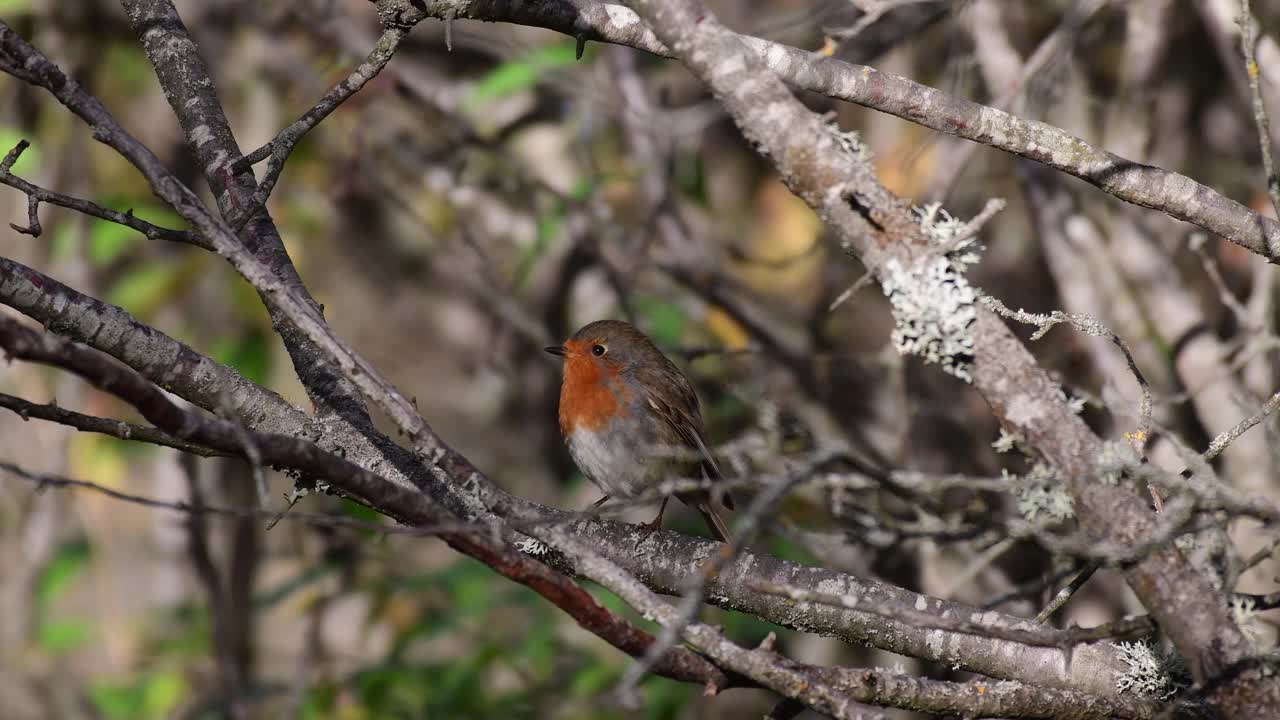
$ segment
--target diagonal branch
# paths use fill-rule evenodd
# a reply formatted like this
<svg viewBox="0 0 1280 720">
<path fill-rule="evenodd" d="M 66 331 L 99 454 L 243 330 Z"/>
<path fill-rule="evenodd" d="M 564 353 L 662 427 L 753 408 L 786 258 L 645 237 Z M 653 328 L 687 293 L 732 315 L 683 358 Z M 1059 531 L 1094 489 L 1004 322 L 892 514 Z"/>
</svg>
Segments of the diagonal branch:
<svg viewBox="0 0 1280 720">
<path fill-rule="evenodd" d="M 1105 698 L 1072 691 L 1040 688 L 1014 683 L 973 684 L 936 681 L 881 671 L 820 668 L 792 661 L 773 651 L 768 640 L 756 649 L 744 649 L 725 638 L 721 631 L 703 623 L 691 621 L 631 575 L 595 552 L 592 547 L 554 525 L 529 530 L 564 554 L 573 563 L 575 570 L 610 590 L 636 609 L 668 628 L 679 627 L 684 638 L 714 659 L 717 663 L 816 710 L 836 718 L 860 719 L 861 713 L 850 701 L 909 709 L 934 714 L 960 713 L 969 716 L 992 716 L 1022 718 L 1083 718 L 1102 717 L 1147 718 L 1154 716 L 1154 703 L 1133 698 Z"/>
<path fill-rule="evenodd" d="M 217 222 L 198 199 L 179 183 L 149 151 L 126 133 L 100 104 L 71 80 L 54 88 L 50 72 L 41 83 L 94 129 L 96 138 L 112 146 L 143 172 L 158 196 L 169 204 L 249 281 L 260 295 L 308 396 L 322 412 L 332 411 L 372 431 L 372 426 L 360 395 L 342 375 L 333 358 L 317 348 L 315 339 L 299 326 L 298 312 L 279 307 L 280 288 L 287 289 L 290 301 L 316 317 L 322 310 L 306 289 L 266 208 L 254 200 L 259 187 L 251 171 L 234 172 L 231 165 L 241 155 L 205 61 L 170 0 L 123 0 L 123 6 L 187 140 L 187 146 L 199 164 L 225 222 Z M 6 39 L 0 29 L 0 47 L 8 45 L 7 53 L 17 58 L 36 58 L 61 76 L 61 72 L 26 43 Z M 245 259 L 252 259 L 253 271 L 246 267 Z"/>
<path fill-rule="evenodd" d="M 956 97 L 896 75 L 767 40 L 733 34 L 766 68 L 791 86 L 871 108 L 932 129 L 1030 159 L 1079 178 L 1124 201 L 1156 210 L 1201 227 L 1274 262 L 1280 262 L 1280 224 L 1184 175 L 1130 160 L 1092 145 L 1059 128 Z M 495 3 L 478 0 L 377 0 L 380 15 L 410 24 L 426 17 L 470 19 L 543 27 L 583 39 L 620 44 L 667 57 L 674 55 L 648 23 L 626 6 L 594 0 L 528 0 L 524 2 Z"/>
<path fill-rule="evenodd" d="M 330 90 L 297 120 L 279 132 L 271 141 L 237 161 L 231 167 L 231 171 L 238 173 L 265 159 L 270 158 L 265 174 L 254 196 L 254 202 L 260 205 L 264 204 L 274 188 L 286 161 L 296 145 L 304 136 L 344 102 L 361 89 L 383 69 L 395 53 L 401 41 L 407 34 L 408 28 L 396 25 L 386 28 L 365 60 L 345 79 Z"/>
<path fill-rule="evenodd" d="M 102 390 L 129 402 L 147 419 L 173 435 L 239 456 L 244 452 L 240 434 L 248 432 L 266 462 L 324 480 L 335 488 L 406 523 L 428 525 L 448 522 L 448 516 L 424 495 L 399 487 L 339 456 L 325 452 L 310 442 L 291 436 L 247 431 L 222 420 L 182 410 L 137 373 L 92 350 L 23 326 L 12 318 L 0 317 L 0 348 L 11 357 L 59 367 L 75 373 Z M 640 656 L 655 640 L 596 603 L 592 597 L 566 577 L 502 544 L 478 537 L 475 533 L 441 532 L 441 536 L 455 549 L 481 561 L 500 573 L 526 585 L 562 608 L 583 626 L 625 652 Z M 654 671 L 672 678 L 721 688 L 731 686 L 733 680 L 703 659 L 683 649 L 673 648 L 664 653 L 654 666 Z"/>
<path fill-rule="evenodd" d="M 791 95 L 790 91 L 752 54 L 740 36 L 724 28 L 701 4 L 636 0 L 633 5 L 688 68 L 708 86 L 733 117 L 745 136 L 772 160 L 790 189 L 814 208 L 838 238 L 889 288 L 888 279 L 900 285 L 902 269 L 930 254 L 930 240 L 912 220 L 904 203 L 879 184 L 864 157 L 843 149 L 833 131 Z M 1155 532 L 1155 517 L 1136 492 L 1132 477 L 1122 478 L 1137 461 L 1115 468 L 1115 448 L 1103 443 L 1065 403 L 1058 387 L 993 311 L 975 308 L 974 320 L 955 343 L 972 348 L 971 380 L 1006 427 L 1019 433 L 1065 476 L 1085 532 L 1096 542 L 1115 541 L 1137 547 Z M 1126 570 L 1126 578 L 1157 624 L 1168 633 L 1198 682 L 1206 682 L 1253 656 L 1252 646 L 1233 618 L 1223 596 L 1172 547 L 1154 548 Z M 1280 680 L 1253 668 L 1242 672 L 1218 686 L 1212 699 L 1227 717 L 1257 717 L 1280 704 Z M 1113 482 L 1105 482 L 1109 466 Z"/>
</svg>

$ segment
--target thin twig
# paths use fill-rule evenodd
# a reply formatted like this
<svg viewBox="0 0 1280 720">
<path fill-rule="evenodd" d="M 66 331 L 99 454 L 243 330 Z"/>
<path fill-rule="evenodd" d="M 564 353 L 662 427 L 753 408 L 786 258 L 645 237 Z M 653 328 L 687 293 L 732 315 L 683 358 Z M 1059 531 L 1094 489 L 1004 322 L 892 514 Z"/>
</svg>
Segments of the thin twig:
<svg viewBox="0 0 1280 720">
<path fill-rule="evenodd" d="M 1091 561 L 1074 575 L 1070 580 L 1035 617 L 1035 622 L 1044 623 L 1074 595 L 1094 574 L 1102 566 L 1097 561 Z"/>
<path fill-rule="evenodd" d="M 178 230 L 162 227 L 137 218 L 132 214 L 132 210 L 121 212 L 105 208 L 89 201 L 52 191 L 33 184 L 15 175 L 10 171 L 13 165 L 30 143 L 23 139 L 8 153 L 0 164 L 0 182 L 28 195 L 30 228 L 20 228 L 11 225 L 16 231 L 35 236 L 40 235 L 40 226 L 36 213 L 36 206 L 41 202 L 71 209 L 86 215 L 122 225 L 138 231 L 148 238 L 184 243 L 211 250 L 213 246 L 196 234 L 185 230 Z"/>
<path fill-rule="evenodd" d="M 237 519 L 270 519 L 278 513 L 260 508 L 240 508 L 203 504 L 199 505 L 184 501 L 171 501 L 130 493 L 89 481 L 30 471 L 5 461 L 0 461 L 0 470 L 27 481 L 42 489 L 77 489 L 97 493 L 119 501 L 144 507 L 175 512 L 189 515 L 199 513 Z M 387 535 L 432 536 L 450 533 L 487 533 L 490 529 L 477 523 L 454 522 L 415 526 L 386 524 L 337 515 L 298 511 L 287 514 L 284 519 L 303 525 L 327 528 L 340 528 L 372 532 Z"/>
<path fill-rule="evenodd" d="M 702 603 L 708 579 L 718 573 L 736 558 L 743 548 L 752 542 L 762 529 L 764 519 L 772 514 L 781 500 L 795 485 L 811 476 L 814 469 L 828 462 L 830 458 L 822 455 L 793 472 L 780 476 L 755 497 L 749 506 L 735 521 L 731 542 L 721 547 L 693 577 L 678 607 L 678 621 L 664 626 L 651 649 L 644 657 L 631 665 L 619 683 L 617 691 L 624 702 L 634 701 L 635 687 L 654 662 L 677 643 L 686 626 L 695 620 Z"/>
<path fill-rule="evenodd" d="M 342 104 L 360 90 L 382 70 L 394 55 L 400 43 L 407 34 L 407 29 L 398 25 L 386 28 L 364 61 L 345 79 L 332 88 L 297 120 L 280 131 L 271 141 L 246 155 L 232 165 L 232 171 L 238 173 L 270 156 L 270 161 L 254 198 L 256 205 L 264 204 L 274 188 L 289 156 L 297 144 L 305 135 Z M 244 217 L 252 217 L 251 212 Z"/>
<path fill-rule="evenodd" d="M 1241 421 L 1236 425 L 1220 434 L 1212 440 L 1202 456 L 1204 461 L 1211 461 L 1224 451 L 1231 443 L 1245 432 L 1261 422 L 1280 407 L 1280 391 L 1276 391 L 1263 405 L 1257 413 Z"/>
<path fill-rule="evenodd" d="M 98 433 L 122 439 L 143 442 L 172 448 L 191 454 L 206 457 L 231 455 L 231 453 L 178 439 L 153 427 L 84 414 L 58 407 L 55 403 L 37 404 L 8 394 L 0 393 L 0 407 L 10 410 L 20 416 L 24 421 L 32 418 L 49 421 L 75 428 L 80 431 Z"/>
<path fill-rule="evenodd" d="M 1122 352 L 1131 373 L 1139 386 L 1141 395 L 1138 415 L 1139 419 L 1137 431 L 1127 435 L 1139 455 L 1143 454 L 1146 442 L 1150 439 L 1153 401 L 1150 386 L 1126 343 L 1116 334 L 1096 319 L 1086 314 L 1057 311 L 1047 314 L 1030 313 L 1023 310 L 1011 310 L 995 297 L 983 296 L 983 304 L 1001 316 L 1040 328 L 1031 337 L 1032 341 L 1040 339 L 1058 324 L 1066 323 L 1085 334 L 1109 340 Z"/>
<path fill-rule="evenodd" d="M 1250 0 L 1240 0 L 1240 14 L 1237 20 L 1240 28 L 1241 49 L 1246 65 L 1246 70 L 1250 87 L 1252 104 L 1266 180 L 1267 191 L 1278 217 L 1280 217 L 1280 177 L 1276 174 L 1271 143 L 1268 117 L 1260 86 L 1260 70 L 1256 57 L 1256 38 L 1257 28 L 1250 7 Z"/>
</svg>

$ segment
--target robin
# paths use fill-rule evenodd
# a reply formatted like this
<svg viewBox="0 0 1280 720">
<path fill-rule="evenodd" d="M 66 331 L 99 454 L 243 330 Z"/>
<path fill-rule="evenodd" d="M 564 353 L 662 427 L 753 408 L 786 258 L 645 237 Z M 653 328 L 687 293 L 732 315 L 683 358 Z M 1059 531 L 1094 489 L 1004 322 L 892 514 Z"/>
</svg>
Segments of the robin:
<svg viewBox="0 0 1280 720">
<path fill-rule="evenodd" d="M 604 320 L 587 324 L 560 346 L 547 347 L 545 351 L 564 358 L 559 410 L 559 427 L 576 465 L 605 495 L 593 507 L 601 505 L 611 497 L 633 498 L 669 479 L 699 477 L 716 480 L 723 477 L 703 438 L 703 423 L 696 394 L 684 374 L 643 333 L 624 321 Z M 711 504 L 711 496 L 706 492 L 681 493 L 677 497 L 700 512 L 718 541 L 729 542 L 729 532 Z M 652 530 L 659 527 L 669 498 L 664 497 L 656 518 L 646 526 Z M 723 505 L 732 510 L 732 499 L 723 495 Z"/>
</svg>

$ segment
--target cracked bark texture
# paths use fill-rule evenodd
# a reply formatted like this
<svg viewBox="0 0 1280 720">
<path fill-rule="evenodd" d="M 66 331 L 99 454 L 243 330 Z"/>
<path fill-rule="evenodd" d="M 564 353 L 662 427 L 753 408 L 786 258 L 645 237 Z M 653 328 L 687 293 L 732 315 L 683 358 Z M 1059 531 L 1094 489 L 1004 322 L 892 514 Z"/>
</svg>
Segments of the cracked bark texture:
<svg viewBox="0 0 1280 720">
<path fill-rule="evenodd" d="M 923 251 L 925 242 L 901 202 L 881 186 L 864 161 L 841 149 L 827 126 L 794 99 L 784 85 L 755 58 L 740 37 L 722 26 L 699 4 L 639 0 L 633 4 L 672 51 L 709 86 L 750 141 L 775 164 L 789 188 L 811 205 L 872 273 L 884 273 L 890 257 L 908 258 Z M 1060 388 L 994 313 L 980 308 L 973 330 L 975 352 L 972 380 L 1007 429 L 1018 433 L 1065 476 L 1085 532 L 1096 541 L 1113 541 L 1134 547 L 1152 535 L 1155 518 L 1131 482 L 1107 484 L 1100 469 L 1105 445 L 1063 401 Z M 1130 586 L 1187 662 L 1197 682 L 1217 684 L 1213 700 L 1226 717 L 1255 718 L 1280 705 L 1280 679 L 1257 668 L 1239 671 L 1253 656 L 1252 646 L 1233 618 L 1229 606 L 1205 576 L 1195 570 L 1175 547 L 1159 548 L 1124 571 Z M 1229 672 L 1232 678 L 1221 682 L 1220 674 Z"/>
</svg>

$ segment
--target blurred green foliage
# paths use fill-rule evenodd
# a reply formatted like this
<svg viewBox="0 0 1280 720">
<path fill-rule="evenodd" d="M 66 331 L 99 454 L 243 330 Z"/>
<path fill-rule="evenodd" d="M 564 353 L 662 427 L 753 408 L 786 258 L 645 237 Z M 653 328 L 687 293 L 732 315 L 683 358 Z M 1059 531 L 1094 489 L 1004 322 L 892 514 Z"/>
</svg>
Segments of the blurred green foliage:
<svg viewBox="0 0 1280 720">
<path fill-rule="evenodd" d="M 163 670 L 142 675 L 131 681 L 121 683 L 97 682 L 91 686 L 89 694 L 95 708 L 108 720 L 150 720 L 170 717 L 173 711 L 184 698 L 187 692 L 187 682 L 177 670 Z"/>
<path fill-rule="evenodd" d="M 91 622 L 78 618 L 55 618 L 53 606 L 85 572 L 91 559 L 90 546 L 85 540 L 76 540 L 64 544 L 57 550 L 38 581 L 35 608 L 37 615 L 36 641 L 40 648 L 53 655 L 59 655 L 81 646 L 92 639 L 94 629 Z"/>
<path fill-rule="evenodd" d="M 26 149 L 10 170 L 15 175 L 23 176 L 36 170 L 42 166 L 42 154 L 34 144 Z M 0 158 L 9 152 L 24 138 L 30 139 L 30 133 L 7 127 L 0 127 Z M 0 0 L 0 12 L 4 12 L 3 5 L 6 1 L 12 2 L 14 0 Z"/>
<path fill-rule="evenodd" d="M 472 111 L 486 103 L 533 87 L 550 71 L 572 65 L 577 61 L 575 43 L 571 41 L 535 49 L 515 60 L 500 64 L 483 76 L 473 87 L 464 100 L 464 106 Z"/>
</svg>

